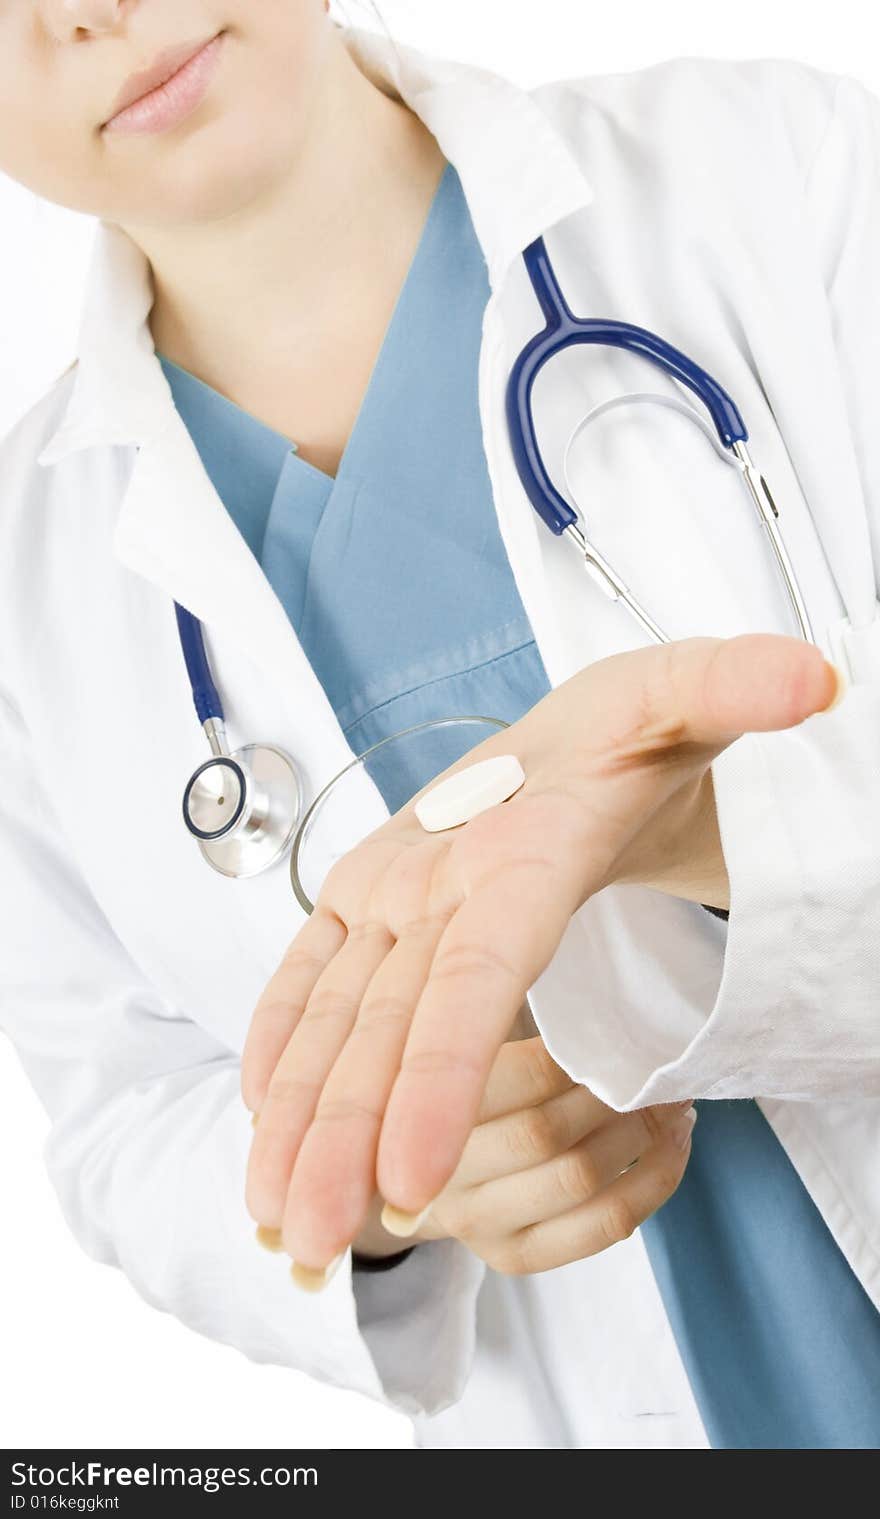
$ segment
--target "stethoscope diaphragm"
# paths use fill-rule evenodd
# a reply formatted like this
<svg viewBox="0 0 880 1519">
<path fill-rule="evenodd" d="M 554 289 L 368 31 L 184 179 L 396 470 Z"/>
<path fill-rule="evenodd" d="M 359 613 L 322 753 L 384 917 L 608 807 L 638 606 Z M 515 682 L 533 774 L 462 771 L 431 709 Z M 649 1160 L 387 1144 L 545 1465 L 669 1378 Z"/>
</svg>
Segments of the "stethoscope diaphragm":
<svg viewBox="0 0 880 1519">
<path fill-rule="evenodd" d="M 197 768 L 185 787 L 182 810 L 185 825 L 197 841 L 204 859 L 216 870 L 227 877 L 244 878 L 266 870 L 287 852 L 302 812 L 302 786 L 296 764 L 286 752 L 274 745 L 250 744 L 228 754 L 214 755 Z"/>
</svg>

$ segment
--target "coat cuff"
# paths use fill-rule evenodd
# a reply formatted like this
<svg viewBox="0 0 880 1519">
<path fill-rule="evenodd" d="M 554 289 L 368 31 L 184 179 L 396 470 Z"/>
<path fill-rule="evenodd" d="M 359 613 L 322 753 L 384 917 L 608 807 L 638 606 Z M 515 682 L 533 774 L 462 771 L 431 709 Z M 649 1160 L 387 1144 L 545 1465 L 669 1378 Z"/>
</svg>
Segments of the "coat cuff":
<svg viewBox="0 0 880 1519">
<path fill-rule="evenodd" d="M 409 1416 L 433 1415 L 459 1400 L 467 1382 L 473 1359 L 476 1325 L 476 1300 L 486 1271 L 483 1262 L 457 1240 L 443 1240 L 421 1244 L 390 1273 L 352 1273 L 352 1282 L 360 1331 L 382 1383 L 385 1398 Z"/>
<path fill-rule="evenodd" d="M 702 1006 L 675 992 L 675 966 L 655 984 L 650 1004 L 637 1005 L 638 979 L 617 963 L 611 996 L 583 992 L 598 980 L 584 975 L 585 959 L 598 942 L 588 903 L 570 926 L 559 955 L 529 997 L 537 1024 L 552 1054 L 570 1074 L 619 1111 L 694 1097 L 817 1099 L 876 1097 L 880 1092 L 880 1019 L 877 1015 L 880 952 L 880 689 L 854 685 L 839 708 L 783 733 L 744 736 L 714 763 L 713 772 L 721 838 L 732 887 L 728 931 L 695 908 L 703 932 L 681 933 L 680 913 L 688 907 L 655 897 L 655 913 L 669 924 L 667 956 L 689 955 L 697 965 L 711 935 L 723 951 L 722 974 Z M 642 905 L 642 945 L 637 933 L 630 938 L 630 956 L 650 953 L 651 909 Z M 579 959 L 571 953 L 571 941 L 579 939 Z"/>
</svg>

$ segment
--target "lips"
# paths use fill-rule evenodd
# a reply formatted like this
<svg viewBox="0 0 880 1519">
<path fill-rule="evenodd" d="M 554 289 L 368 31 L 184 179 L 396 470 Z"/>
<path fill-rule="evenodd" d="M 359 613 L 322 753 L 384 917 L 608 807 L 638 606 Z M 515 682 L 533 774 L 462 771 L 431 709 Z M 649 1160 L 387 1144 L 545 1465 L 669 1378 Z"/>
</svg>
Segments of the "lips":
<svg viewBox="0 0 880 1519">
<path fill-rule="evenodd" d="M 102 127 L 108 126 L 114 118 L 129 107 L 166 83 L 221 33 L 217 33 L 194 41 L 163 50 L 148 69 L 131 75 L 123 85 L 106 120 L 102 123 Z"/>
</svg>

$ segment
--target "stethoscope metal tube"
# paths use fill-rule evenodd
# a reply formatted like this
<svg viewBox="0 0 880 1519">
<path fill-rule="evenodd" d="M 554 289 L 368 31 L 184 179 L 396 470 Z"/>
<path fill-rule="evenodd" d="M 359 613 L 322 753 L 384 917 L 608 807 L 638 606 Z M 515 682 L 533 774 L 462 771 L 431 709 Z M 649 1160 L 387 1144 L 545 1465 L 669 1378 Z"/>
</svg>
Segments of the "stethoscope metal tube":
<svg viewBox="0 0 880 1519">
<path fill-rule="evenodd" d="M 578 524 L 573 522 L 564 529 L 565 534 L 574 541 L 583 556 L 586 569 L 602 591 L 612 600 L 619 600 L 624 603 L 649 637 L 658 643 L 669 642 L 668 637 L 642 606 L 626 584 L 593 544 L 589 542 Z"/>
<path fill-rule="evenodd" d="M 762 524 L 767 533 L 778 568 L 796 617 L 801 635 L 806 641 L 816 642 L 804 598 L 778 525 L 779 513 L 765 479 L 751 459 L 745 441 L 735 443 L 733 450 L 743 467 L 743 477 Z"/>
</svg>

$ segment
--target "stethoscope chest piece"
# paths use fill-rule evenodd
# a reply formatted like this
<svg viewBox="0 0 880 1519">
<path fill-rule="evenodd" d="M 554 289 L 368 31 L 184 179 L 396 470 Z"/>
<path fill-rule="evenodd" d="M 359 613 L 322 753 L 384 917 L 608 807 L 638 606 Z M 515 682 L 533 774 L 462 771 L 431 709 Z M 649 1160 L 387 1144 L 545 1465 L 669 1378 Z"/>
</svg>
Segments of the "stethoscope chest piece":
<svg viewBox="0 0 880 1519">
<path fill-rule="evenodd" d="M 302 788 L 297 767 L 288 754 L 276 746 L 250 743 L 229 754 L 216 754 L 193 772 L 183 796 L 183 817 L 187 828 L 196 839 L 204 858 L 213 869 L 230 878 L 251 877 L 267 869 L 286 853 L 295 832 L 302 809 Z"/>
</svg>

